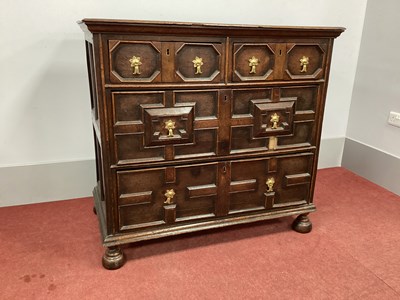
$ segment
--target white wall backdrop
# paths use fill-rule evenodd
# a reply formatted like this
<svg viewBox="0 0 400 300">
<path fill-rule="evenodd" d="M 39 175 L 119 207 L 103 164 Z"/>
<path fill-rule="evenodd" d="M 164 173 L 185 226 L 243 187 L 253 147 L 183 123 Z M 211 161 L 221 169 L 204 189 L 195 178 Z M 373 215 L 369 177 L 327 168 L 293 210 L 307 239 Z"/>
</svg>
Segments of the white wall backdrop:
<svg viewBox="0 0 400 300">
<path fill-rule="evenodd" d="M 2 0 L 0 15 L 0 85 L 0 167 L 19 166 L 92 160 L 94 156 L 90 120 L 88 84 L 84 49 L 83 34 L 75 21 L 86 17 L 204 22 L 247 24 L 286 25 L 342 26 L 347 28 L 346 32 L 336 40 L 334 51 L 323 132 L 323 139 L 344 138 L 346 130 L 347 122 L 367 0 L 327 0 L 323 1 L 309 0 L 290 1 L 286 0 L 249 0 L 245 1 L 227 0 L 180 1 L 130 0 L 113 1 L 109 0 L 72 0 L 68 1 L 52 0 L 23 1 L 19 0 Z M 57 198 L 67 198 L 71 195 L 51 195 Z M 0 198 L 11 197 L 1 193 L 1 177 L 0 180 Z M 336 155 L 336 159 L 341 156 L 340 150 Z M 32 198 L 33 202 L 41 200 Z"/>
<path fill-rule="evenodd" d="M 309 0 L 287 1 L 278 0 L 272 1 L 233 1 L 229 0 L 221 1 L 210 0 L 196 1 L 156 1 L 152 0 L 130 1 L 80 1 L 76 0 L 66 1 L 42 0 L 29 1 L 15 0 L 3 0 L 0 21 L 1 38 L 0 57 L 0 80 L 2 87 L 0 91 L 0 166 L 33 164 L 93 158 L 92 133 L 90 125 L 89 98 L 84 49 L 83 34 L 75 21 L 87 17 L 140 19 L 159 20 L 288 25 L 311 25 L 344 26 L 348 29 L 336 42 L 323 134 L 323 138 L 341 137 L 345 135 L 348 114 L 362 30 L 366 1 L 354 0 L 340 1 L 336 0 L 322 1 Z"/>
<path fill-rule="evenodd" d="M 400 128 L 389 125 L 387 122 L 390 111 L 400 112 L 400 58 L 399 54 L 400 46 L 399 34 L 400 24 L 399 14 L 400 10 L 400 0 L 382 0 L 380 1 L 368 1 L 361 45 L 352 99 L 342 163 L 344 167 L 391 191 L 400 195 Z"/>
<path fill-rule="evenodd" d="M 347 136 L 350 138 L 400 158 L 400 128 L 391 126 L 387 122 L 390 110 L 400 112 L 400 38 L 399 34 L 400 24 L 400 0 L 382 0 L 380 1 L 369 1 L 366 16 L 362 41 L 362 48 L 360 52 L 352 102 L 348 125 Z"/>
</svg>

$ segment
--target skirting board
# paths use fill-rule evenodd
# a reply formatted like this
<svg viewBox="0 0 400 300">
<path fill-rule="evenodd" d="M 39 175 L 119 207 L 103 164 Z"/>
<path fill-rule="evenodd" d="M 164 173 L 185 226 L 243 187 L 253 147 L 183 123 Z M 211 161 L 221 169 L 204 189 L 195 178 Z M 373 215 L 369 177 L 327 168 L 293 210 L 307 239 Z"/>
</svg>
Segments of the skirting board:
<svg viewBox="0 0 400 300">
<path fill-rule="evenodd" d="M 387 153 L 357 141 L 347 138 L 346 137 L 342 161 L 342 167 L 343 167 L 399 195 L 400 195 L 400 158 Z"/>
<path fill-rule="evenodd" d="M 4 167 L 0 167 L 0 207 L 27 204 L 37 203 L 77 198 L 90 196 L 96 181 L 95 176 L 95 162 L 93 158 L 89 160 L 85 160 L 32 165 Z"/>
<path fill-rule="evenodd" d="M 95 184 L 95 163 L 93 159 L 76 161 L 20 166 L 0 167 L 0 207 L 18 205 L 37 203 L 78 198 L 91 196 L 93 188 Z M 323 139 L 321 143 L 321 148 L 319 162 L 319 168 L 323 168 L 340 166 L 343 146 L 344 142 L 344 138 L 338 138 L 336 139 Z"/>
</svg>

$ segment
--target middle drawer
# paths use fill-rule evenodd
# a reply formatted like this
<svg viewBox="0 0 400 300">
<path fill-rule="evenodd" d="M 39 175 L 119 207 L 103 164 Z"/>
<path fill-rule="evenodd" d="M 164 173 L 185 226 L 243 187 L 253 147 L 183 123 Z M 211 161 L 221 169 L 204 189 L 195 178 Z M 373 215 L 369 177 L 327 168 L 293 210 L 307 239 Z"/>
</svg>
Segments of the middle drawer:
<svg viewBox="0 0 400 300">
<path fill-rule="evenodd" d="M 318 99 L 319 85 L 314 86 L 237 89 L 231 89 L 148 91 L 115 91 L 109 93 L 112 115 L 110 117 L 113 135 L 113 164 L 119 165 L 221 156 L 233 156 L 251 152 L 265 152 L 291 148 L 309 147 L 315 145 L 316 112 L 319 105 Z"/>
</svg>

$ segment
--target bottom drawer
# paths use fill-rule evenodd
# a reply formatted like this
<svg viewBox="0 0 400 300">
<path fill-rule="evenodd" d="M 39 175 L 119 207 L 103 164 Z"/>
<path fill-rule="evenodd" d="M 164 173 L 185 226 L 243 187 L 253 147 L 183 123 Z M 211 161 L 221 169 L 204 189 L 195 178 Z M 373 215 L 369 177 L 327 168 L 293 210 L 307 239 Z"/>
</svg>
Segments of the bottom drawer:
<svg viewBox="0 0 400 300">
<path fill-rule="evenodd" d="M 313 152 L 300 154 L 262 158 L 216 162 L 200 164 L 122 171 L 116 171 L 118 190 L 118 217 L 119 227 L 121 231 L 167 224 L 169 225 L 218 217 L 227 219 L 231 215 L 251 213 L 259 211 L 273 210 L 306 204 L 310 202 L 310 186 L 312 174 Z"/>
</svg>

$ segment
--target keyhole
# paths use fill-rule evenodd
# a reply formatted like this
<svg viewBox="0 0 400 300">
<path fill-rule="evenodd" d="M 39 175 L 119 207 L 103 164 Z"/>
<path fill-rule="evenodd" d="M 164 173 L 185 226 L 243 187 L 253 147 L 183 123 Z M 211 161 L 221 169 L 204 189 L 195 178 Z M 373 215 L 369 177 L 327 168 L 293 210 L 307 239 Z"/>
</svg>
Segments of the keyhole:
<svg viewBox="0 0 400 300">
<path fill-rule="evenodd" d="M 227 100 L 227 96 L 224 96 L 224 100 L 226 103 Z"/>
<path fill-rule="evenodd" d="M 166 55 L 169 56 L 170 54 L 170 49 L 168 47 L 166 50 Z"/>
<path fill-rule="evenodd" d="M 223 170 L 223 174 L 225 174 L 227 170 L 226 167 L 226 165 L 224 165 L 223 168 L 222 172 Z"/>
<path fill-rule="evenodd" d="M 279 54 L 281 57 L 282 54 L 282 50 L 279 50 Z"/>
</svg>

